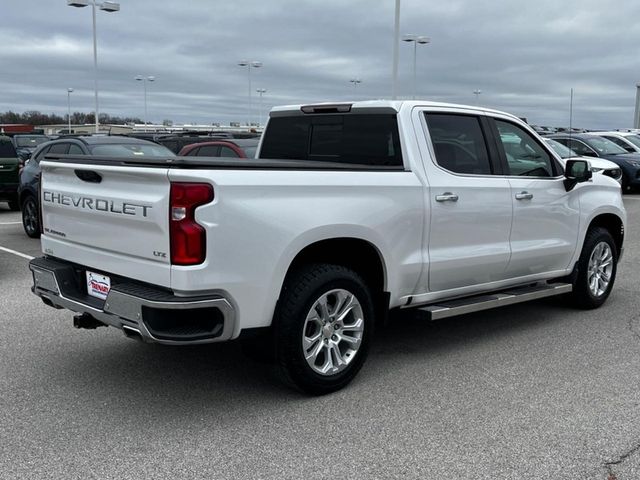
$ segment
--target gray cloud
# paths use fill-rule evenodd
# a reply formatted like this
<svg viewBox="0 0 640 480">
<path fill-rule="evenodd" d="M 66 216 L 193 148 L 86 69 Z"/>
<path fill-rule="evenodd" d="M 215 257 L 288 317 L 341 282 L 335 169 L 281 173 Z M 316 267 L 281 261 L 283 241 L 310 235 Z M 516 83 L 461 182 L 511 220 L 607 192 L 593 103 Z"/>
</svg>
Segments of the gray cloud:
<svg viewBox="0 0 640 480">
<path fill-rule="evenodd" d="M 253 88 L 267 88 L 263 109 L 279 104 L 390 97 L 394 0 L 269 0 L 213 1 L 122 0 L 120 13 L 97 12 L 101 111 L 116 115 L 143 115 L 142 85 L 132 79 L 137 74 L 157 76 L 157 81 L 149 85 L 149 117 L 156 122 L 166 118 L 179 122 L 246 121 L 247 112 L 247 71 L 235 65 L 239 59 L 260 60 L 265 66 L 253 72 Z M 418 97 L 431 100 L 474 104 L 473 89 L 481 88 L 480 104 L 528 117 L 535 124 L 568 125 L 570 88 L 574 88 L 574 124 L 594 128 L 618 128 L 631 126 L 635 96 L 637 43 L 640 38 L 640 3 L 602 0 L 491 0 L 449 0 L 445 2 L 402 0 L 401 32 L 429 35 L 433 43 L 418 48 Z M 72 109 L 89 112 L 93 109 L 93 75 L 90 9 L 67 8 L 65 0 L 2 0 L 0 22 L 0 110 L 36 110 L 66 114 L 66 87 L 73 87 Z M 412 92 L 412 46 L 401 43 L 399 92 L 408 99 Z M 363 79 L 356 89 L 348 80 L 355 77 Z M 257 101 L 254 97 L 254 119 L 257 119 Z"/>
</svg>

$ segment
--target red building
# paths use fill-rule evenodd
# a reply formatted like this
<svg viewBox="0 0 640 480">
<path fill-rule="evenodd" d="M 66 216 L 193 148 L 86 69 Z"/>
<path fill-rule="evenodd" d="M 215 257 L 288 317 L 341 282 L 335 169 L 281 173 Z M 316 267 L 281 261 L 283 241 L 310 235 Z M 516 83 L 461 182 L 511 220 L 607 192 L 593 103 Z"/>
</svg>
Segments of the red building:
<svg viewBox="0 0 640 480">
<path fill-rule="evenodd" d="M 5 134 L 28 133 L 32 133 L 34 129 L 33 125 L 23 124 L 0 124 L 0 134 Z"/>
</svg>

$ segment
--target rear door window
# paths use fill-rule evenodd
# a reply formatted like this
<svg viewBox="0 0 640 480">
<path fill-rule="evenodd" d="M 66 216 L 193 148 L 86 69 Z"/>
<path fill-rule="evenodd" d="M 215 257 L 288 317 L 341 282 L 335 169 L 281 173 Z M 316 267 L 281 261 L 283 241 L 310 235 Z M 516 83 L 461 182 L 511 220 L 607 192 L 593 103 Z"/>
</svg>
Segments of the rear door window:
<svg viewBox="0 0 640 480">
<path fill-rule="evenodd" d="M 238 154 L 232 149 L 228 147 L 224 146 L 222 146 L 220 152 L 220 156 L 223 157 L 230 157 L 237 158 Z"/>
<path fill-rule="evenodd" d="M 266 131 L 260 154 L 260 158 L 277 159 L 292 159 L 378 166 L 395 166 L 400 168 L 403 164 L 396 114 L 321 114 L 271 118 Z"/>
<path fill-rule="evenodd" d="M 72 155 L 82 155 L 85 153 L 84 152 L 78 145 L 74 144 L 70 144 L 68 153 Z"/>
<path fill-rule="evenodd" d="M 493 173 L 485 138 L 481 125 L 479 117 L 471 115 L 436 113 L 425 113 L 428 128 L 434 150 L 436 163 L 443 168 L 451 172 L 463 174 L 489 175 Z"/>
</svg>

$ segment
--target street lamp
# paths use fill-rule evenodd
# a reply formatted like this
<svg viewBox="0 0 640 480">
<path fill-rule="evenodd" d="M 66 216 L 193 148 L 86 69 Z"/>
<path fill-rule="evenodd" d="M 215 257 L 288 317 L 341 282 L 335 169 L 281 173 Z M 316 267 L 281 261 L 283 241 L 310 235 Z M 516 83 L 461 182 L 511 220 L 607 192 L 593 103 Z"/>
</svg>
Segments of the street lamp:
<svg viewBox="0 0 640 480">
<path fill-rule="evenodd" d="M 260 94 L 259 95 L 260 100 L 259 107 L 259 122 L 258 126 L 262 125 L 262 106 L 263 106 L 262 102 L 263 96 L 267 91 L 267 90 L 263 88 L 259 88 L 255 91 Z"/>
<path fill-rule="evenodd" d="M 153 76 L 143 76 L 139 75 L 135 77 L 136 82 L 137 81 L 141 81 L 143 83 L 144 89 L 144 116 L 145 130 L 146 132 L 146 127 L 148 122 L 147 119 L 148 118 L 147 113 L 147 82 L 151 82 L 155 81 L 155 77 Z"/>
<path fill-rule="evenodd" d="M 483 92 L 479 89 L 477 89 L 473 91 L 474 96 L 475 94 L 476 100 L 476 106 L 480 105 L 479 104 L 479 95 Z"/>
<path fill-rule="evenodd" d="M 251 72 L 252 68 L 259 68 L 263 66 L 262 62 L 256 61 L 252 61 L 242 60 L 237 63 L 237 65 L 243 67 L 247 67 L 248 73 L 248 123 L 249 129 L 251 126 L 252 102 Z"/>
<path fill-rule="evenodd" d="M 412 42 L 414 43 L 413 69 L 413 99 L 415 100 L 416 96 L 417 80 L 416 74 L 417 52 L 417 44 L 427 44 L 431 41 L 429 37 L 424 36 L 420 36 L 412 34 L 407 34 L 403 36 L 402 40 L 409 43 Z"/>
<path fill-rule="evenodd" d="M 70 94 L 75 90 L 72 88 L 67 88 L 68 100 L 68 134 L 71 134 L 71 116 L 70 118 L 71 113 L 70 98 Z"/>
<path fill-rule="evenodd" d="M 102 10 L 109 13 L 120 11 L 120 4 L 116 2 L 106 1 L 100 3 L 95 0 L 67 0 L 67 5 L 69 6 L 82 8 L 91 5 L 92 7 L 93 29 L 93 43 L 94 65 L 94 76 L 95 98 L 95 133 L 99 133 L 99 113 L 98 90 L 98 77 L 97 54 L 96 25 L 96 6 Z"/>
</svg>

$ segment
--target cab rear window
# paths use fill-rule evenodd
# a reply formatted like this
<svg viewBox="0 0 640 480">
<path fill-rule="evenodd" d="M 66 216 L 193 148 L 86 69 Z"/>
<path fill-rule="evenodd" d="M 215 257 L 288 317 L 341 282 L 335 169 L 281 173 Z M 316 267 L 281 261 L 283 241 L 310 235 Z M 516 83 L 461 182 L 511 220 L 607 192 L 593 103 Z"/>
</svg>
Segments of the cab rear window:
<svg viewBox="0 0 640 480">
<path fill-rule="evenodd" d="M 272 159 L 291 159 L 379 166 L 403 166 L 396 114 L 355 114 L 337 115 L 324 115 L 295 116 L 287 117 L 274 117 L 269 120 L 259 158 Z"/>
</svg>

